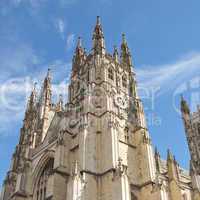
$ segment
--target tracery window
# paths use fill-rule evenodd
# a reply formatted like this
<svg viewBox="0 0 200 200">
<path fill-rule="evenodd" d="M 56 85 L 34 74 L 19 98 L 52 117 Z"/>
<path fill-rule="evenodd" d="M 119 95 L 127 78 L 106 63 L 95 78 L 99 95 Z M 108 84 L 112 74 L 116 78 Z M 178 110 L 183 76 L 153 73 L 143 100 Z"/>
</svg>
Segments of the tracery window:
<svg viewBox="0 0 200 200">
<path fill-rule="evenodd" d="M 127 87 L 127 79 L 126 75 L 123 75 L 122 78 L 122 85 L 123 87 Z"/>
<path fill-rule="evenodd" d="M 50 159 L 43 169 L 37 182 L 36 187 L 36 200 L 45 200 L 46 196 L 47 186 L 49 176 L 51 173 L 53 169 L 54 160 L 52 159 Z"/>
<path fill-rule="evenodd" d="M 108 78 L 112 80 L 114 80 L 114 72 L 112 68 L 109 68 L 108 71 Z"/>
</svg>

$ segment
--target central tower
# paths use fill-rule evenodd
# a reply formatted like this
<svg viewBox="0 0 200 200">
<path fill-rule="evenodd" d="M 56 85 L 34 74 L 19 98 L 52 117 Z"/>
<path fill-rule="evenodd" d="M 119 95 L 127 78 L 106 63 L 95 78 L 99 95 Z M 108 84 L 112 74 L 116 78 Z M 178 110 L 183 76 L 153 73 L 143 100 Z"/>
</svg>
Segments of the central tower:
<svg viewBox="0 0 200 200">
<path fill-rule="evenodd" d="M 147 131 L 142 104 L 137 94 L 136 82 L 132 62 L 131 55 L 124 34 L 122 36 L 122 40 L 120 57 L 116 46 L 112 55 L 106 52 L 104 36 L 99 16 L 97 20 L 93 35 L 93 46 L 92 51 L 88 56 L 82 46 L 80 37 L 77 45 L 73 60 L 72 74 L 69 89 L 69 117 L 66 118 L 68 122 L 73 138 L 77 145 L 74 146 L 73 161 L 76 165 L 78 174 L 83 177 L 78 181 L 84 180 L 84 194 L 81 193 L 81 188 L 77 194 L 84 195 L 86 199 L 120 200 L 131 199 L 131 190 L 132 192 L 132 199 L 137 196 L 138 191 L 137 188 L 144 185 L 142 189 L 146 190 L 155 179 L 155 166 L 150 138 Z M 146 192 L 147 197 L 149 192 Z"/>
</svg>

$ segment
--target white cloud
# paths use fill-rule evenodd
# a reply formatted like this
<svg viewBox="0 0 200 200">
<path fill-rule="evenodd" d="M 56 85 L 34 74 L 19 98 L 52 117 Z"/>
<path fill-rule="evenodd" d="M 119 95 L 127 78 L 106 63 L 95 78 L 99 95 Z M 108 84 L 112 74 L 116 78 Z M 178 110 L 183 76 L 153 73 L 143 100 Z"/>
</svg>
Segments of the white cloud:
<svg viewBox="0 0 200 200">
<path fill-rule="evenodd" d="M 65 37 L 65 25 L 64 20 L 60 19 L 56 20 L 56 23 L 55 24 L 57 32 L 58 32 L 63 40 Z"/>
<path fill-rule="evenodd" d="M 75 34 L 69 34 L 67 38 L 67 50 L 71 50 L 73 47 L 75 43 Z"/>
<path fill-rule="evenodd" d="M 182 81 L 186 81 L 194 77 L 195 76 L 200 75 L 200 53 L 191 53 L 182 57 L 177 61 L 171 64 L 166 64 L 158 66 L 150 66 L 146 65 L 141 67 L 141 68 L 137 67 L 136 73 L 138 82 L 139 82 L 139 86 L 142 88 L 160 88 L 160 93 L 158 94 L 163 94 L 171 89 L 175 89 Z"/>
<path fill-rule="evenodd" d="M 71 63 L 68 63 L 60 60 L 56 60 L 48 64 L 37 63 L 39 67 L 30 78 L 31 73 L 27 72 L 27 77 L 21 77 L 17 76 L 15 80 L 8 82 L 10 84 L 5 84 L 5 82 L 0 82 L 0 102 L 1 106 L 0 111 L 1 112 L 0 119 L 2 123 L 0 125 L 0 136 L 8 132 L 6 129 L 12 124 L 20 123 L 24 115 L 25 103 L 33 85 L 33 81 L 37 81 L 41 84 L 43 79 L 46 75 L 47 69 L 50 66 L 52 70 L 53 81 L 57 84 L 53 84 L 54 98 L 55 102 L 57 100 L 60 93 L 62 93 L 63 97 L 67 98 L 67 83 L 69 82 L 70 76 Z M 177 61 L 171 64 L 167 64 L 158 66 L 149 66 L 147 65 L 140 68 L 138 66 L 136 72 L 138 82 L 140 87 L 151 88 L 156 87 L 160 87 L 160 95 L 167 92 L 171 89 L 175 89 L 177 85 L 182 83 L 182 82 L 190 79 L 200 73 L 200 53 L 195 53 L 184 56 Z M 11 63 L 6 66 L 20 66 L 21 64 L 26 65 L 28 58 L 33 58 L 37 55 L 29 53 L 30 54 L 24 54 L 25 58 L 20 57 L 20 63 L 18 57 L 19 56 L 14 57 L 16 60 L 16 65 L 14 65 L 15 61 L 11 59 Z M 74 40 L 74 34 L 68 37 L 68 45 L 71 46 Z M 6 94 L 7 101 L 2 101 L 5 100 L 3 94 Z M 35 76 L 39 80 L 32 80 Z M 3 90 L 6 93 L 2 93 Z M 29 63 L 31 62 L 29 59 Z M 40 87 L 38 84 L 38 88 Z"/>
<path fill-rule="evenodd" d="M 0 66 L 1 70 L 0 77 L 0 114 L 1 112 L 0 119 L 1 120 L 0 127 L 0 136 L 10 134 L 16 134 L 17 129 L 13 131 L 17 124 L 21 122 L 24 115 L 24 111 L 26 102 L 35 81 L 41 84 L 46 74 L 49 67 L 52 69 L 53 79 L 56 83 L 55 87 L 56 95 L 60 95 L 57 93 L 67 92 L 67 88 L 63 88 L 59 81 L 62 80 L 66 83 L 69 77 L 68 75 L 71 63 L 67 63 L 66 61 L 58 60 L 47 63 L 42 59 L 40 57 L 37 52 L 34 51 L 32 47 L 27 44 L 18 43 L 18 40 L 15 44 L 8 45 L 6 48 L 0 48 L 0 59 L 1 61 Z"/>
</svg>

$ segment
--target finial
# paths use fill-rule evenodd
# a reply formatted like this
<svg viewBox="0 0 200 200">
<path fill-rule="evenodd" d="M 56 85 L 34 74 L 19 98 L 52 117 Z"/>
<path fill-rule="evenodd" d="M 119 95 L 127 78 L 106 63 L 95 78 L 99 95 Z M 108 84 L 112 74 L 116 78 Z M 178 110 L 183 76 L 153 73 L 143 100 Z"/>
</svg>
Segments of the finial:
<svg viewBox="0 0 200 200">
<path fill-rule="evenodd" d="M 122 41 L 125 45 L 126 41 L 126 38 L 125 33 L 122 33 Z"/>
<path fill-rule="evenodd" d="M 170 153 L 170 149 L 168 149 L 167 152 L 167 160 L 173 160 L 173 156 L 171 152 Z"/>
<path fill-rule="evenodd" d="M 80 36 L 78 38 L 77 47 L 82 47 L 82 40 Z"/>
<path fill-rule="evenodd" d="M 116 45 L 114 45 L 114 49 L 113 56 L 115 61 L 118 62 L 118 51 Z"/>
<path fill-rule="evenodd" d="M 93 38 L 92 36 L 93 44 L 93 51 L 95 55 L 99 54 L 100 55 L 105 55 L 105 45 L 104 36 L 101 24 L 100 23 L 100 18 L 101 17 L 97 16 L 97 20 L 93 33 Z"/>
<path fill-rule="evenodd" d="M 117 46 L 115 44 L 114 46 L 114 53 L 117 53 L 118 54 Z"/>
<path fill-rule="evenodd" d="M 100 16 L 97 16 L 97 23 L 95 24 L 100 25 Z"/>
<path fill-rule="evenodd" d="M 47 78 L 50 78 L 51 69 L 49 67 L 47 73 Z"/>
<path fill-rule="evenodd" d="M 182 94 L 181 96 L 181 110 L 183 113 L 190 114 L 190 109 L 185 99 L 184 98 Z"/>
</svg>

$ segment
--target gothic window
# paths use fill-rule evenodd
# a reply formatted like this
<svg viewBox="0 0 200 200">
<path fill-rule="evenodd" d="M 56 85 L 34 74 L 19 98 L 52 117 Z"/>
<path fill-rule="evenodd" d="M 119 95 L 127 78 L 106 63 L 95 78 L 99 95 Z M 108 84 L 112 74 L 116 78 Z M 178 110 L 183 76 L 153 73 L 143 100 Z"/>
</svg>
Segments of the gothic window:
<svg viewBox="0 0 200 200">
<path fill-rule="evenodd" d="M 122 86 L 126 88 L 127 86 L 127 79 L 126 75 L 123 75 L 122 78 Z"/>
<path fill-rule="evenodd" d="M 114 72 L 112 68 L 110 67 L 108 70 L 108 78 L 112 80 L 114 80 Z"/>
<path fill-rule="evenodd" d="M 47 185 L 49 176 L 53 169 L 54 160 L 52 159 L 50 159 L 43 169 L 40 175 L 36 185 L 36 200 L 45 200 L 46 196 Z"/>
</svg>

